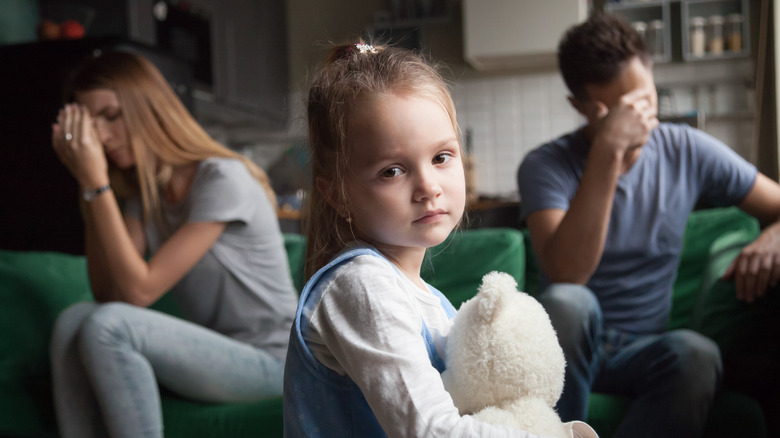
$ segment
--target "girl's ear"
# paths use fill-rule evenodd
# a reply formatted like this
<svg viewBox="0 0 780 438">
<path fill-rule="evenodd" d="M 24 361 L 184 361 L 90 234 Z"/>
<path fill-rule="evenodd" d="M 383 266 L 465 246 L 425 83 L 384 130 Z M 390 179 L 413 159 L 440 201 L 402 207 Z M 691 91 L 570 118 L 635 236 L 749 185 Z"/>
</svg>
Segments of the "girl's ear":
<svg viewBox="0 0 780 438">
<path fill-rule="evenodd" d="M 337 211 L 342 216 L 343 204 L 332 181 L 321 177 L 316 177 L 315 184 L 317 189 L 331 207 Z"/>
</svg>

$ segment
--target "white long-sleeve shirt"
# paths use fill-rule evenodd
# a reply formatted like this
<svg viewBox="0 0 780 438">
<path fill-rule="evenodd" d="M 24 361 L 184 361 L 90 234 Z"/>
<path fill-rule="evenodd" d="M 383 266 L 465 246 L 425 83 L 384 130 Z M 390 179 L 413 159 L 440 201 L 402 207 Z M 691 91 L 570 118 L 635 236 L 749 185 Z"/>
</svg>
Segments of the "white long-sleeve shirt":
<svg viewBox="0 0 780 438">
<path fill-rule="evenodd" d="M 451 325 L 438 297 L 429 290 L 421 290 L 387 261 L 375 256 L 361 255 L 340 266 L 321 288 L 322 294 L 309 300 L 304 310 L 303 338 L 319 362 L 338 373 L 347 375 L 358 385 L 381 426 L 389 437 L 510 437 L 531 438 L 537 436 L 526 432 L 479 422 L 469 416 L 460 416 L 443 384 L 439 373 L 431 364 L 422 334 L 423 319 L 435 342 L 437 352 L 443 360 L 446 354 L 446 336 Z"/>
</svg>

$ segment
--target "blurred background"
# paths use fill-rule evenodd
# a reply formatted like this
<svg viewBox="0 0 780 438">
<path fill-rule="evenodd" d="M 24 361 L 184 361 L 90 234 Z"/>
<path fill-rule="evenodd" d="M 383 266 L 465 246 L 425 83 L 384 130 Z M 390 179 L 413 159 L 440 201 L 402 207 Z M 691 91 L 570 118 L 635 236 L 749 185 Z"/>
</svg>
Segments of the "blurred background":
<svg viewBox="0 0 780 438">
<path fill-rule="evenodd" d="M 286 231 L 297 231 L 300 206 L 308 186 L 308 158 L 303 101 L 309 75 L 327 52 L 328 43 L 375 37 L 406 47 L 422 50 L 440 63 L 453 89 L 464 148 L 469 158 L 469 197 L 472 209 L 483 214 L 476 226 L 514 224 L 519 200 L 515 183 L 516 169 L 528 151 L 584 123 L 566 101 L 567 91 L 556 69 L 555 50 L 562 32 L 597 10 L 622 15 L 644 36 L 654 56 L 661 118 L 694 125 L 719 138 L 769 176 L 778 178 L 776 87 L 775 0 L 641 0 L 627 1 L 549 0 L 192 0 L 82 0 L 74 1 L 0 0 L 0 206 L 0 249 L 44 249 L 80 253 L 82 241 L 76 186 L 50 148 L 50 127 L 62 102 L 61 86 L 70 69 L 82 58 L 103 50 L 119 49 L 142 53 L 158 65 L 195 117 L 218 141 L 247 155 L 269 172 L 281 202 L 280 220 Z"/>
</svg>

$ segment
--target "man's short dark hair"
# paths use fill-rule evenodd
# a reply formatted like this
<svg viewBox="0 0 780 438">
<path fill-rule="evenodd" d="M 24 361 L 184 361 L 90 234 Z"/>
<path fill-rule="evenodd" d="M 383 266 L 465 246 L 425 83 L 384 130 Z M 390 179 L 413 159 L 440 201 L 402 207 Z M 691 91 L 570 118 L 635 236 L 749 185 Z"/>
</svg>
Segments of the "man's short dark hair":
<svg viewBox="0 0 780 438">
<path fill-rule="evenodd" d="M 586 21 L 569 29 L 560 41 L 558 48 L 559 69 L 568 88 L 575 98 L 588 99 L 584 88 L 589 84 L 602 85 L 615 79 L 621 72 L 627 61 L 637 56 L 648 65 L 650 58 L 642 37 L 624 20 L 618 16 L 604 13 L 596 13 Z"/>
</svg>

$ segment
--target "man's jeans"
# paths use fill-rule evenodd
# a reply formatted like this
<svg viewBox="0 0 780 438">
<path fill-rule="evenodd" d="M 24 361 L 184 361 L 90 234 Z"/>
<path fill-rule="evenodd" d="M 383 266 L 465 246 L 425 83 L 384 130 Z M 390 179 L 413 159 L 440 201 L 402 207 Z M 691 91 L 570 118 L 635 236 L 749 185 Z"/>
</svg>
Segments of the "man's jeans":
<svg viewBox="0 0 780 438">
<path fill-rule="evenodd" d="M 591 391 L 629 396 L 633 399 L 629 410 L 614 437 L 697 437 L 702 435 L 708 413 L 722 374 L 721 356 L 717 345 L 708 338 L 689 330 L 673 330 L 662 334 L 638 335 L 604 328 L 600 306 L 594 294 L 584 286 L 569 284 L 553 284 L 540 295 L 539 300 L 548 312 L 567 361 L 563 393 L 556 407 L 563 421 L 580 420 L 586 421 L 589 396 Z"/>
</svg>

